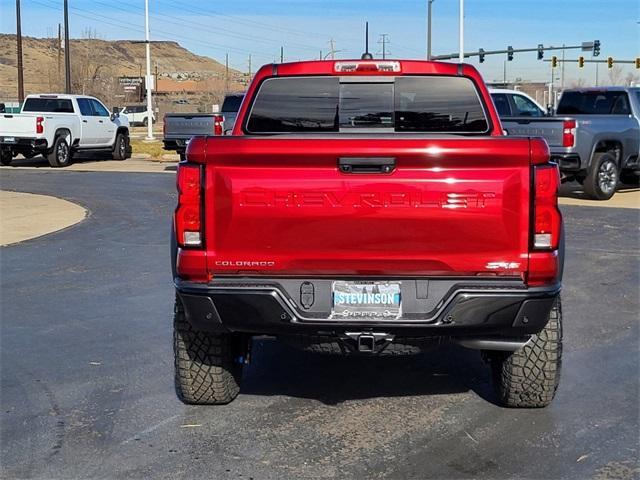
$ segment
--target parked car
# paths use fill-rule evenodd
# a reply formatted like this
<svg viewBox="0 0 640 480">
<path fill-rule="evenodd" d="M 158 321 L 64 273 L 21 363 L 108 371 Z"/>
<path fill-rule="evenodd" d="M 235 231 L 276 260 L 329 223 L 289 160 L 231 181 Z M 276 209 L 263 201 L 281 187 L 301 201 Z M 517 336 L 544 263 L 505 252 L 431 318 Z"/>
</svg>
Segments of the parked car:
<svg viewBox="0 0 640 480">
<path fill-rule="evenodd" d="M 21 154 L 28 158 L 42 153 L 52 167 L 63 167 L 70 164 L 73 156 L 76 152 L 88 150 L 104 150 L 112 152 L 113 159 L 123 160 L 132 155 L 129 140 L 129 124 L 126 117 L 110 113 L 101 101 L 93 97 L 81 95 L 44 94 L 27 96 L 20 114 L 0 114 L 0 148 L 2 164 L 8 165 L 16 155 Z"/>
<path fill-rule="evenodd" d="M 124 107 L 119 111 L 120 115 L 125 115 L 128 120 L 130 125 L 141 125 L 148 126 L 148 114 L 146 105 L 130 105 Z M 156 123 L 156 118 L 154 113 L 152 112 L 151 119 L 152 117 L 152 123 Z"/>
<path fill-rule="evenodd" d="M 495 107 L 478 71 L 470 65 L 420 61 L 344 60 L 267 65 L 258 71 L 242 104 L 231 135 L 193 137 L 177 172 L 178 196 L 173 225 L 172 261 L 176 291 L 174 326 L 175 375 L 178 395 L 187 403 L 218 404 L 231 402 L 239 392 L 243 364 L 251 358 L 251 337 L 270 334 L 281 341 L 315 352 L 372 355 L 415 353 L 447 340 L 480 351 L 492 367 L 499 397 L 509 407 L 541 407 L 550 404 L 559 382 L 562 347 L 562 312 L 559 299 L 564 255 L 562 218 L 556 202 L 560 177 L 544 139 L 504 136 Z"/>
<path fill-rule="evenodd" d="M 546 139 L 550 147 L 552 160 L 558 161 L 563 181 L 578 180 L 584 187 L 585 193 L 594 199 L 603 200 L 611 198 L 615 193 L 618 182 L 637 183 L 640 173 L 639 155 L 640 149 L 640 88 L 610 87 L 593 88 L 565 90 L 560 98 L 555 116 L 546 117 L 529 102 L 529 108 L 524 110 L 518 107 L 516 103 L 524 104 L 526 99 L 520 92 L 492 91 L 492 97 L 500 115 L 503 126 L 509 135 L 540 136 Z"/>
<path fill-rule="evenodd" d="M 197 135 L 222 135 L 231 131 L 244 94 L 240 93 L 225 96 L 221 112 L 217 113 L 169 113 L 165 115 L 163 129 L 163 140 L 165 149 L 175 151 L 179 153 L 183 159 L 189 139 Z"/>
</svg>

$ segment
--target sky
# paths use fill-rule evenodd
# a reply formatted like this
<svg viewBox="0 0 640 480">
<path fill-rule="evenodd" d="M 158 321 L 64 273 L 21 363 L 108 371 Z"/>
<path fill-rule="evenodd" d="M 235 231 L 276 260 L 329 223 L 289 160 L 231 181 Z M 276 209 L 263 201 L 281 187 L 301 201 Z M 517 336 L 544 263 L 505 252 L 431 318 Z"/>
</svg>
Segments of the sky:
<svg viewBox="0 0 640 480">
<path fill-rule="evenodd" d="M 263 64 L 279 60 L 282 45 L 285 61 L 317 58 L 330 52 L 332 38 L 337 58 L 359 58 L 364 50 L 364 22 L 369 20 L 370 50 L 374 55 L 381 53 L 380 36 L 386 34 L 389 41 L 387 49 L 394 58 L 426 58 L 426 34 L 427 0 L 225 0 L 207 1 L 149 0 L 151 40 L 174 40 L 195 53 L 208 56 L 222 62 L 228 52 L 231 67 L 247 72 L 249 53 L 252 57 L 252 70 Z M 615 59 L 633 60 L 640 55 L 640 0 L 465 0 L 465 51 L 505 49 L 510 45 L 516 48 L 531 48 L 541 44 L 547 46 L 576 45 L 597 39 L 601 41 L 600 60 L 611 56 Z M 71 37 L 81 37 L 84 31 L 91 29 L 102 39 L 144 39 L 144 0 L 69 0 Z M 538 61 L 536 52 L 516 54 L 513 61 L 505 63 L 506 55 L 487 56 L 483 64 L 472 58 L 467 61 L 478 66 L 486 81 L 502 80 L 505 66 L 508 80 L 548 81 L 551 74 L 549 63 Z M 434 0 L 432 7 L 432 51 L 433 55 L 457 53 L 459 48 L 458 31 L 459 0 Z M 23 35 L 41 37 L 57 35 L 57 23 L 63 21 L 62 0 L 21 0 Z M 0 32 L 15 33 L 15 0 L 0 0 Z M 596 65 L 590 64 L 579 70 L 577 61 L 565 64 L 566 82 L 582 78 L 593 80 Z M 566 51 L 566 59 L 576 60 L 580 54 L 591 59 L 591 52 Z M 606 75 L 606 65 L 599 65 L 600 78 Z M 631 64 L 623 70 L 640 74 Z M 551 58 L 552 52 L 545 52 L 545 59 Z"/>
</svg>

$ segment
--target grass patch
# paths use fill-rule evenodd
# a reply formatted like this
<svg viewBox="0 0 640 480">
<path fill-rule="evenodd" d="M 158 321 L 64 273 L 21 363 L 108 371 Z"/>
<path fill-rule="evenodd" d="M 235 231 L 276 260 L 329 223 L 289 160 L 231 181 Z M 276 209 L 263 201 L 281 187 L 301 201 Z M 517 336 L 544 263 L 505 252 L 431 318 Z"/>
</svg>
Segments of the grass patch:
<svg viewBox="0 0 640 480">
<path fill-rule="evenodd" d="M 142 139 L 132 138 L 130 142 L 132 149 L 133 154 L 147 154 L 151 155 L 151 159 L 161 159 L 163 154 L 174 154 L 177 152 L 166 150 L 165 151 L 163 142 L 159 141 L 151 143 L 144 142 Z"/>
</svg>

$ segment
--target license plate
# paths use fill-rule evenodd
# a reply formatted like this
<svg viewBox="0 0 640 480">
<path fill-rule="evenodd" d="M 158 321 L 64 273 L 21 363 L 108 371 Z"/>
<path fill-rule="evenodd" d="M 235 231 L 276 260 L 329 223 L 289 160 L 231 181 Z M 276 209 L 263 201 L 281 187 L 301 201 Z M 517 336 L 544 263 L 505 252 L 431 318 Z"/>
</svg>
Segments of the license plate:
<svg viewBox="0 0 640 480">
<path fill-rule="evenodd" d="M 14 143 L 16 142 L 15 137 L 4 137 L 3 142 L 6 143 Z"/>
<path fill-rule="evenodd" d="M 401 316 L 401 282 L 357 282 L 337 281 L 332 284 L 333 307 L 332 312 L 332 318 L 339 319 L 395 319 Z"/>
</svg>

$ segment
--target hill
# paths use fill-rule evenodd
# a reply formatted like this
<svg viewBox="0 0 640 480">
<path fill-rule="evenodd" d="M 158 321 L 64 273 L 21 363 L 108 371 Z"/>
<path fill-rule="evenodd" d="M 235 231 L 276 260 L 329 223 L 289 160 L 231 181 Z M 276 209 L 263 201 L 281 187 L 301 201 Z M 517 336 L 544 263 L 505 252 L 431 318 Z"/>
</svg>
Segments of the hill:
<svg viewBox="0 0 640 480">
<path fill-rule="evenodd" d="M 70 40 L 72 79 L 74 92 L 92 93 L 97 90 L 104 95 L 108 93 L 111 84 L 117 84 L 117 76 L 137 76 L 145 73 L 145 44 L 129 40 L 118 40 L 110 41 L 93 38 Z M 58 38 L 43 38 L 23 37 L 23 55 L 25 94 L 34 93 L 62 91 L 64 84 L 64 49 L 58 50 Z M 165 41 L 153 41 L 151 45 L 152 69 L 157 68 L 158 76 L 193 80 L 224 79 L 225 66 L 217 61 L 208 57 L 197 55 L 182 47 L 177 42 Z M 17 79 L 16 34 L 0 34 L 0 99 L 15 99 L 17 95 Z M 230 88 L 241 89 L 242 72 L 230 69 L 229 74 Z"/>
</svg>

